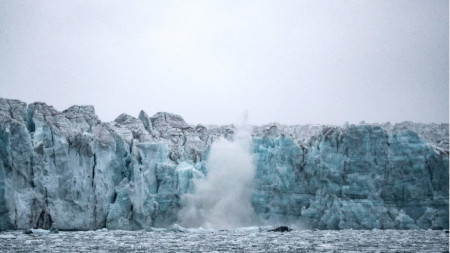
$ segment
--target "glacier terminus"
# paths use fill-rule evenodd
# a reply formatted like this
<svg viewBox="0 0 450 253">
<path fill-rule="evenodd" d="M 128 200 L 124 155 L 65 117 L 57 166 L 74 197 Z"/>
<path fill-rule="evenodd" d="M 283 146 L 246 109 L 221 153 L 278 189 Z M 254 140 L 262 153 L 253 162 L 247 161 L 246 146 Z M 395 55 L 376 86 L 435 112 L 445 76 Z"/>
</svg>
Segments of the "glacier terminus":
<svg viewBox="0 0 450 253">
<path fill-rule="evenodd" d="M 329 230 L 342 229 L 449 229 L 449 125 L 406 122 L 395 124 L 347 124 L 343 126 L 311 125 L 282 125 L 277 123 L 250 127 L 246 144 L 239 146 L 226 146 L 239 142 L 239 131 L 235 125 L 220 126 L 190 125 L 180 116 L 162 111 L 150 117 L 142 110 L 138 117 L 122 114 L 112 122 L 100 122 L 92 106 L 73 106 L 61 112 L 44 103 L 38 102 L 27 104 L 18 100 L 1 98 L 0 103 L 0 230 L 40 228 L 49 229 L 54 222 L 60 230 L 95 230 L 99 229 L 150 230 L 154 227 L 168 227 L 177 225 L 214 227 L 262 225 L 294 224 L 300 228 Z M 244 167 L 249 167 L 249 173 L 227 173 L 227 166 L 235 170 Z M 226 215 L 246 216 L 244 221 Z M 224 159 L 222 154 L 231 152 L 241 155 L 229 155 Z M 208 195 L 221 188 L 220 194 Z M 239 181 L 236 187 L 227 187 Z"/>
</svg>

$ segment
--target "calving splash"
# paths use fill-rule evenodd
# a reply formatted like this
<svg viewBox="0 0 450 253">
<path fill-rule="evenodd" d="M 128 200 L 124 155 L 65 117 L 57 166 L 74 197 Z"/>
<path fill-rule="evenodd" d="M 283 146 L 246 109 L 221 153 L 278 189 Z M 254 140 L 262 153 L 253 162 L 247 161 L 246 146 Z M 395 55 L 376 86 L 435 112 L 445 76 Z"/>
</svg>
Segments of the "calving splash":
<svg viewBox="0 0 450 253">
<path fill-rule="evenodd" d="M 250 133 L 250 129 L 245 126 L 241 126 L 238 130 L 232 141 L 222 138 L 212 144 L 208 160 L 206 165 L 207 171 L 207 175 L 203 178 L 195 179 L 195 192 L 191 194 L 187 194 L 182 197 L 182 208 L 178 214 L 178 218 L 181 225 L 185 227 L 198 227 L 219 229 L 223 229 L 239 227 L 251 225 L 253 210 L 250 200 L 255 169 L 253 158 L 251 152 L 251 147 L 252 139 Z"/>
</svg>

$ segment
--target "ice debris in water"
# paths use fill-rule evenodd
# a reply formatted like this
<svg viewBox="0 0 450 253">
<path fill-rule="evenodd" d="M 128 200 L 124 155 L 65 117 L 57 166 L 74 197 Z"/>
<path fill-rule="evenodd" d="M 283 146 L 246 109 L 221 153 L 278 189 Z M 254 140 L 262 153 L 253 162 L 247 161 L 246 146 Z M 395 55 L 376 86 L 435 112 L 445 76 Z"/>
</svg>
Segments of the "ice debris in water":
<svg viewBox="0 0 450 253">
<path fill-rule="evenodd" d="M 185 228 L 177 224 L 174 224 L 168 228 L 169 231 L 176 232 L 185 232 L 186 230 Z"/>
<path fill-rule="evenodd" d="M 54 234 L 59 233 L 59 230 L 56 224 L 57 223 L 53 223 L 49 230 L 49 232 Z"/>
<path fill-rule="evenodd" d="M 25 234 L 32 234 L 33 233 L 31 229 L 26 229 L 22 232 Z"/>
<path fill-rule="evenodd" d="M 120 230 L 110 230 L 106 232 L 90 231 L 81 231 L 61 232 L 57 234 L 33 234 L 32 236 L 23 234 L 19 231 L 0 232 L 0 252 L 120 252 L 233 252 L 447 252 L 449 244 L 448 235 L 444 231 L 422 230 L 405 231 L 401 230 L 343 230 L 339 231 L 311 230 L 294 230 L 288 233 L 273 233 L 252 228 L 243 228 L 228 230 L 213 230 L 190 229 L 184 233 L 174 232 L 165 230 L 160 232 L 130 231 Z"/>
<path fill-rule="evenodd" d="M 277 227 L 273 229 L 267 230 L 270 232 L 288 232 L 292 231 L 292 229 L 286 226 L 280 226 L 278 227 Z"/>
</svg>

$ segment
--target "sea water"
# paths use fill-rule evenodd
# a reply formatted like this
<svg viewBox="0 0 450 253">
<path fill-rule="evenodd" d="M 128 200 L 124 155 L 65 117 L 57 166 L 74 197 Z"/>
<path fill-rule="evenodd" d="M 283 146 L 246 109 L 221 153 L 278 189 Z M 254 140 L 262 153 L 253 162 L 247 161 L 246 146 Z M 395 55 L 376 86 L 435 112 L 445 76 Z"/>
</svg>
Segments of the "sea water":
<svg viewBox="0 0 450 253">
<path fill-rule="evenodd" d="M 63 231 L 56 234 L 52 234 L 45 230 L 33 230 L 33 234 L 25 234 L 21 231 L 8 231 L 0 233 L 0 252 L 448 252 L 449 242 L 449 234 L 441 230 L 332 230 L 294 230 L 290 232 L 269 232 L 267 228 L 257 227 L 249 227 L 226 230 L 202 229 L 186 229 L 179 226 L 173 226 L 167 229 L 153 229 L 153 231 L 131 231 L 111 230 L 81 231 L 73 232 Z"/>
</svg>

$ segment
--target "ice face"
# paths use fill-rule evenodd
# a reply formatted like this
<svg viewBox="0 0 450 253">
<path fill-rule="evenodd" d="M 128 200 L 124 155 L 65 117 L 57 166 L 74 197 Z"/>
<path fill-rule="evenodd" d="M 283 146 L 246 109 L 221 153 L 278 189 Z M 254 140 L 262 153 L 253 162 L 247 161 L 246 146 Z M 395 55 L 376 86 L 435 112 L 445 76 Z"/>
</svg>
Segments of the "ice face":
<svg viewBox="0 0 450 253">
<path fill-rule="evenodd" d="M 92 106 L 73 106 L 61 113 L 45 103 L 26 104 L 18 100 L 0 99 L 0 230 L 36 228 L 49 229 L 54 222 L 60 230 L 81 230 L 105 228 L 135 230 L 156 227 L 167 227 L 179 222 L 180 211 L 184 210 L 187 196 L 203 192 L 200 181 L 215 175 L 213 161 L 217 161 L 218 171 L 227 172 L 230 165 L 238 168 L 244 152 L 238 152 L 221 161 L 229 151 L 214 148 L 213 143 L 235 143 L 239 137 L 235 126 L 190 126 L 180 116 L 168 113 L 158 113 L 151 117 L 142 111 L 137 118 L 122 113 L 114 122 L 104 123 L 99 120 Z M 225 206 L 236 208 L 250 205 L 252 212 L 245 215 L 251 224 L 296 223 L 299 227 L 326 229 L 369 229 L 373 228 L 416 229 L 448 229 L 448 124 L 421 124 L 405 122 L 400 124 L 327 126 L 314 125 L 286 126 L 275 123 L 253 128 L 248 155 L 254 168 L 251 178 L 251 189 L 245 195 L 248 200 L 230 199 Z M 233 196 L 233 188 L 220 188 L 221 179 L 232 184 L 246 177 L 237 173 L 224 177 L 219 173 L 211 191 L 218 190 L 217 199 Z M 223 221 L 230 224 L 231 217 L 224 216 Z M 202 210 L 200 206 L 193 205 L 196 211 Z M 237 215 L 226 211 L 223 215 Z"/>
<path fill-rule="evenodd" d="M 324 128 L 320 134 L 312 138 L 308 146 L 301 149 L 288 138 L 282 137 L 275 138 L 265 137 L 255 140 L 255 152 L 258 156 L 257 177 L 256 189 L 253 198 L 253 204 L 262 220 L 285 221 L 287 217 L 298 221 L 304 228 L 337 229 L 356 228 L 361 229 L 382 228 L 436 228 L 448 226 L 448 198 L 439 196 L 448 196 L 448 164 L 448 157 L 439 156 L 431 147 L 424 142 L 413 131 L 405 131 L 388 135 L 381 127 L 362 125 L 345 128 Z M 431 207 L 435 208 L 433 219 L 425 211 Z M 422 219 L 428 222 L 415 222 Z M 440 165 L 436 164 L 438 156 L 439 160 Z"/>
</svg>

